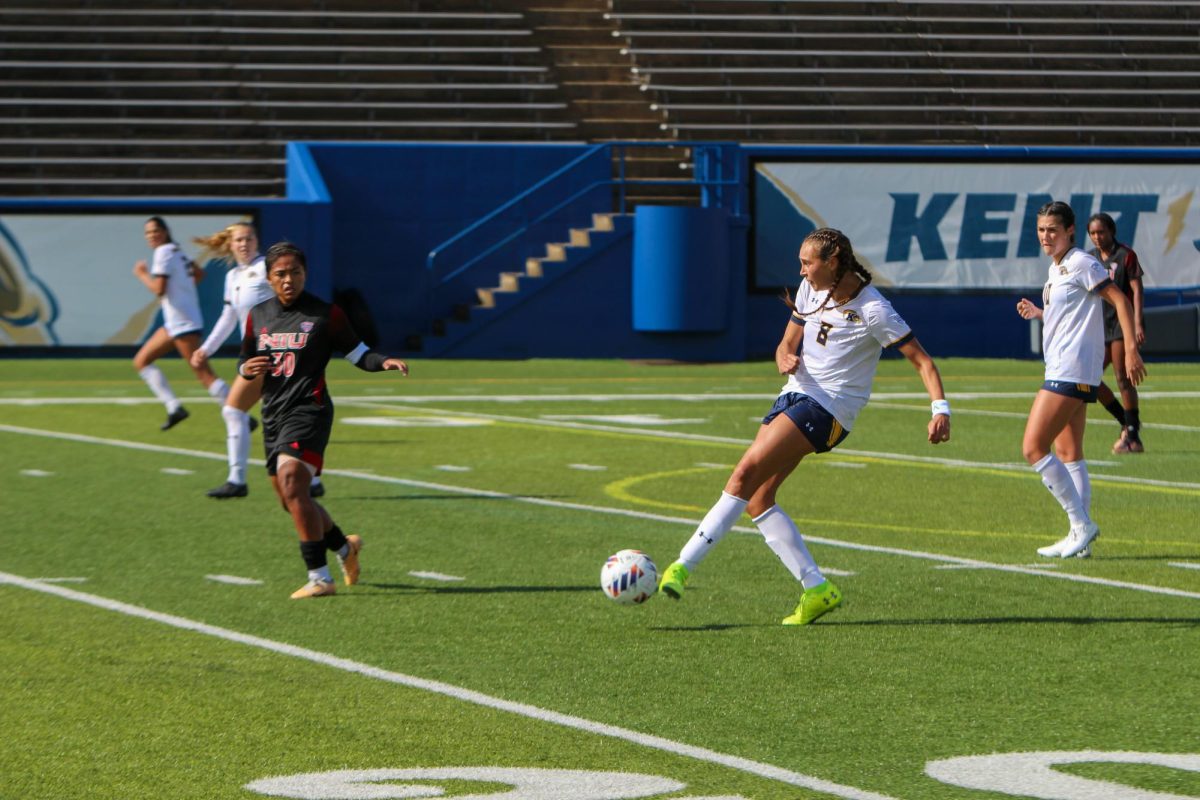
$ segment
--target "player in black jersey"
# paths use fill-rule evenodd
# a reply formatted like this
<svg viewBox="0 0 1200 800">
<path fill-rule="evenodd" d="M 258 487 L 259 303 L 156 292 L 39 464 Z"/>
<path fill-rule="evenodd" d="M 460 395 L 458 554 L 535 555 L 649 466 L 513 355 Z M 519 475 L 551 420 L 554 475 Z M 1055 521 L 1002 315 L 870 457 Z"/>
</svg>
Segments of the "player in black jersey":
<svg viewBox="0 0 1200 800">
<path fill-rule="evenodd" d="M 333 422 L 333 405 L 325 380 L 325 369 L 334 351 L 344 353 L 347 360 L 365 371 L 397 370 L 407 376 L 406 362 L 370 351 L 356 335 L 341 309 L 304 291 L 307 264 L 303 251 L 287 241 L 272 245 L 265 257 L 267 278 L 276 296 L 254 307 L 247 318 L 238 367 L 239 374 L 249 379 L 263 374 L 262 417 L 268 474 L 285 510 L 291 514 L 300 540 L 300 549 L 308 571 L 308 582 L 290 596 L 295 599 L 334 595 L 335 587 L 327 565 L 327 550 L 337 554 L 347 586 L 358 581 L 361 537 L 343 534 L 324 508 L 310 497 L 311 477 L 320 473 Z"/>
</svg>

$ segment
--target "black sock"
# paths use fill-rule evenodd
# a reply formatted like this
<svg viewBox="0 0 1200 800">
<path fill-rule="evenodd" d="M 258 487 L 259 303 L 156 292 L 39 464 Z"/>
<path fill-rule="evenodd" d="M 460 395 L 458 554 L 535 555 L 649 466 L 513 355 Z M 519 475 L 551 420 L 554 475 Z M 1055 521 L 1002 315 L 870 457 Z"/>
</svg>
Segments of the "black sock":
<svg viewBox="0 0 1200 800">
<path fill-rule="evenodd" d="M 1125 411 L 1118 399 L 1115 398 L 1104 405 L 1106 409 L 1122 426 L 1126 426 L 1126 418 Z"/>
<path fill-rule="evenodd" d="M 1140 432 L 1140 416 L 1139 409 L 1135 407 L 1125 411 L 1125 425 L 1131 436 L 1137 438 Z"/>
<path fill-rule="evenodd" d="M 314 542 L 306 541 L 300 541 L 300 550 L 307 569 L 311 571 L 319 569 L 327 566 L 327 559 L 324 540 Z"/>
<path fill-rule="evenodd" d="M 325 533 L 324 543 L 327 550 L 332 552 L 336 552 L 340 551 L 347 541 L 345 536 L 336 522 L 331 529 Z"/>
</svg>

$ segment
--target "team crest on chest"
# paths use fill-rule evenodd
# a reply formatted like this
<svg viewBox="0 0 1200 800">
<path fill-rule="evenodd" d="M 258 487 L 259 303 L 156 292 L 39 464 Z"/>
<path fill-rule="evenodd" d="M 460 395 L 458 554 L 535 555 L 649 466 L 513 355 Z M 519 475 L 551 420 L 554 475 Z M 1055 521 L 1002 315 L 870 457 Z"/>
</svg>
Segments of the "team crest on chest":
<svg viewBox="0 0 1200 800">
<path fill-rule="evenodd" d="M 842 311 L 843 315 L 847 322 L 854 324 L 859 324 L 863 321 L 856 311 L 849 309 L 843 309 Z"/>
<path fill-rule="evenodd" d="M 303 321 L 300 325 L 301 330 L 306 333 L 311 332 L 314 326 L 314 323 L 310 321 Z"/>
</svg>

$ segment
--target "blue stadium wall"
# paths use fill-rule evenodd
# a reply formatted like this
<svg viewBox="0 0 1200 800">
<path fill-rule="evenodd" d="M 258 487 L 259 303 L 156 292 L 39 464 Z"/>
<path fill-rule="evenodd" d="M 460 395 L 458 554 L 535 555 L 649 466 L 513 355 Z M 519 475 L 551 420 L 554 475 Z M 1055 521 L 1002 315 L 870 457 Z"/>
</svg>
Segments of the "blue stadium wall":
<svg viewBox="0 0 1200 800">
<path fill-rule="evenodd" d="M 613 241 L 545 289 L 480 323 L 439 353 L 430 326 L 450 309 L 433 303 L 427 259 L 430 250 L 589 150 L 584 144 L 291 143 L 288 147 L 288 195 L 280 200 L 0 200 L 0 213 L 87 213 L 91 211 L 166 214 L 200 210 L 256 217 L 265 244 L 287 237 L 309 251 L 311 288 L 325 296 L 352 294 L 361 319 L 375 327 L 380 348 L 402 351 L 419 334 L 429 355 L 460 358 L 603 357 L 724 361 L 770 356 L 789 317 L 777 295 L 753 288 L 750 273 L 752 208 L 743 201 L 739 208 L 750 212 L 725 214 L 724 271 L 715 279 L 707 270 L 689 275 L 686 260 L 676 260 L 673 274 L 659 283 L 645 273 L 647 261 L 658 257 L 652 248 L 639 254 L 639 243 L 656 236 L 658 210 L 645 208 Z M 929 351 L 940 356 L 1032 358 L 1029 325 L 1012 312 L 1019 295 L 1040 289 L 1032 285 L 1026 292 L 885 290 Z M 929 159 L 947 151 L 928 148 L 725 147 L 741 161 L 741 200 L 748 199 L 753 159 L 862 158 L 866 160 Z M 559 214 L 531 228 L 483 270 L 494 278 L 501 270 L 520 270 L 526 257 L 540 253 L 546 242 L 566 240 L 569 227 L 587 227 L 591 214 Z M 1071 159 L 1200 163 L 1199 151 L 1074 150 Z M 1066 157 L 1063 150 L 958 148 L 953 156 L 960 159 L 1023 158 L 1034 161 Z M 645 315 L 657 298 L 675 309 L 677 321 Z M 210 323 L 219 309 L 219 290 L 205 292 Z M 530 221 L 528 208 L 510 212 L 517 225 Z M 608 179 L 591 166 L 581 180 Z M 474 291 L 463 286 L 462 303 L 473 303 Z M 1150 297 L 1150 304 L 1175 302 L 1170 296 Z M 612 202 L 606 197 L 592 210 L 602 210 Z"/>
</svg>

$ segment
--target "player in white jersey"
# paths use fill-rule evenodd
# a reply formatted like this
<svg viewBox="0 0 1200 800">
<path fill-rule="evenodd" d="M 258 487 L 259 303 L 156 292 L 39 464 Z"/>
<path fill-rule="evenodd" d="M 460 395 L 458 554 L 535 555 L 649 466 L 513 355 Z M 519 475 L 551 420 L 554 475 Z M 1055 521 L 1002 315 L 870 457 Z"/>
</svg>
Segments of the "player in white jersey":
<svg viewBox="0 0 1200 800">
<path fill-rule="evenodd" d="M 887 300 L 870 284 L 871 274 L 856 260 L 850 242 L 842 232 L 824 227 L 806 236 L 799 253 L 802 278 L 792 316 L 776 352 L 776 367 L 789 378 L 762 426 L 726 483 L 724 492 L 683 548 L 678 559 L 664 571 L 659 588 L 668 595 L 679 600 L 690 574 L 746 511 L 768 544 L 803 587 L 800 602 L 783 625 L 807 625 L 843 602 L 840 590 L 822 575 L 791 518 L 776 503 L 776 491 L 806 455 L 830 451 L 845 439 L 868 398 L 882 348 L 895 347 L 915 366 L 932 401 L 932 418 L 927 427 L 927 440 L 934 445 L 950 438 L 950 411 L 937 367 Z"/>
<path fill-rule="evenodd" d="M 1068 204 L 1058 201 L 1045 204 L 1038 212 L 1037 229 L 1040 245 L 1052 259 L 1043 292 L 1043 308 L 1022 297 L 1016 309 L 1024 319 L 1042 318 L 1045 380 L 1031 408 L 1023 439 L 1023 455 L 1067 514 L 1071 526 L 1066 537 L 1037 551 L 1042 557 L 1087 557 L 1099 529 L 1090 516 L 1091 485 L 1083 450 L 1087 404 L 1095 402 L 1103 371 L 1105 345 L 1102 299 L 1115 306 L 1126 344 L 1125 366 L 1130 383 L 1137 385 L 1145 377 L 1145 368 L 1136 346 L 1133 311 L 1128 299 L 1112 282 L 1106 269 L 1092 256 L 1075 247 L 1075 216 Z"/>
<path fill-rule="evenodd" d="M 249 313 L 257 304 L 276 296 L 267 279 L 265 261 L 259 252 L 259 240 L 254 226 L 247 222 L 237 222 L 207 237 L 197 237 L 193 241 L 214 257 L 231 261 L 233 265 L 226 274 L 223 311 L 206 340 L 194 352 L 191 359 L 193 366 L 206 365 L 211 354 L 216 353 L 234 330 L 243 333 Z M 240 498 L 248 495 L 246 475 L 252 431 L 257 427 L 257 421 L 248 413 L 261 398 L 262 380 L 246 378 L 238 374 L 223 404 L 222 414 L 227 430 L 227 451 L 229 471 L 226 481 L 220 486 L 208 491 L 206 495 L 218 499 Z M 325 492 L 319 478 L 314 477 L 311 489 L 312 496 L 321 497 Z"/>
<path fill-rule="evenodd" d="M 195 286 L 204 275 L 172 240 L 166 223 L 159 217 L 152 217 L 144 224 L 144 237 L 154 254 L 152 266 L 142 259 L 134 264 L 133 273 L 151 292 L 160 297 L 164 323 L 146 340 L 133 359 L 134 367 L 153 392 L 165 405 L 169 416 L 160 428 L 165 431 L 187 418 L 189 414 L 175 395 L 162 371 L 154 362 L 174 349 L 188 362 L 198 346 L 203 323 Z M 228 385 L 215 374 L 207 363 L 192 364 L 193 371 L 212 397 L 223 401 L 228 392 Z"/>
</svg>

